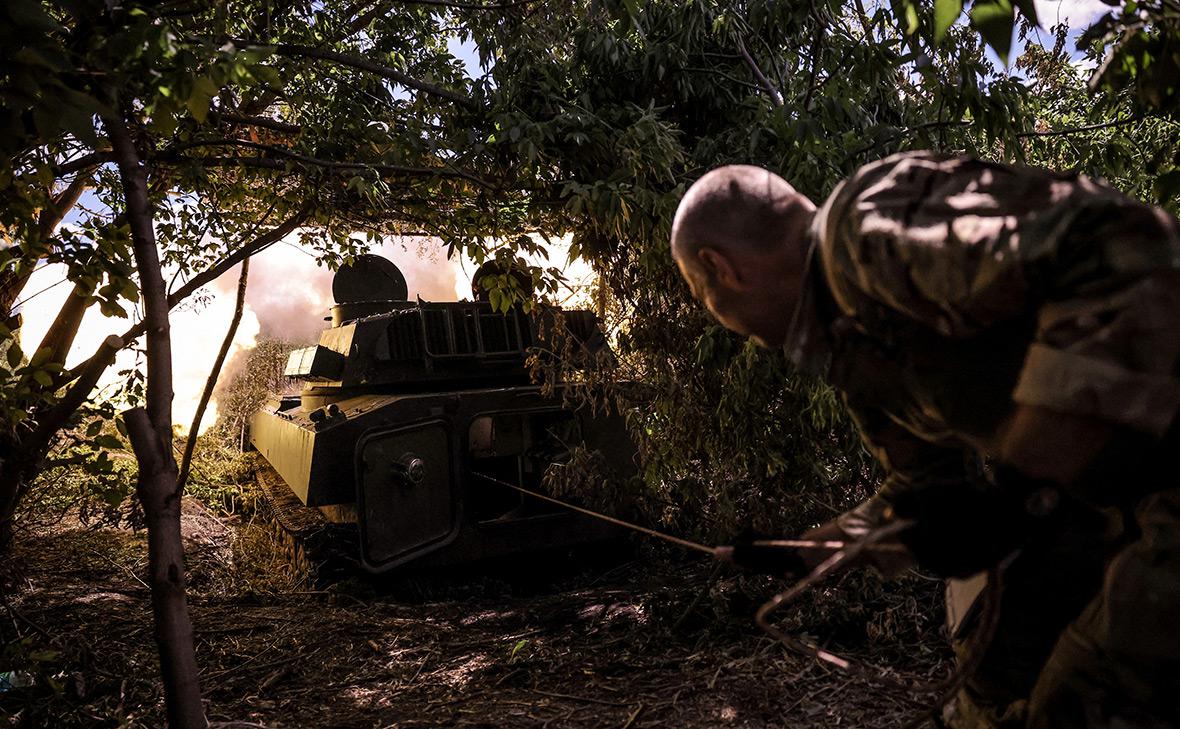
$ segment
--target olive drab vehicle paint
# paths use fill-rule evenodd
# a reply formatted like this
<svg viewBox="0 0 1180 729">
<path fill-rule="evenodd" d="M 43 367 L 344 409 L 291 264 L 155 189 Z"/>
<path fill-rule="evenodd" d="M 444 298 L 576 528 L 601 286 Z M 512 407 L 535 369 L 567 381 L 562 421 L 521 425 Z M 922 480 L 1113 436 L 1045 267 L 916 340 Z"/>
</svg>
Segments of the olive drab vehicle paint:
<svg viewBox="0 0 1180 729">
<path fill-rule="evenodd" d="M 633 475 L 635 450 L 620 416 L 595 414 L 563 405 L 563 383 L 547 394 L 529 378 L 525 359 L 557 329 L 569 337 L 566 348 L 587 364 L 598 354 L 610 352 L 593 313 L 540 307 L 530 315 L 516 308 L 498 313 L 487 301 L 435 302 L 407 301 L 407 286 L 395 264 L 368 254 L 336 274 L 331 324 L 317 344 L 291 353 L 285 374 L 303 383 L 301 393 L 270 402 L 252 421 L 251 442 L 273 468 L 260 477 L 281 526 L 309 544 L 350 551 L 367 571 L 378 573 L 409 566 L 434 566 L 591 542 L 618 536 L 615 528 L 515 492 L 477 474 L 543 491 L 545 470 L 564 461 L 575 446 L 599 451 L 619 479 Z"/>
</svg>

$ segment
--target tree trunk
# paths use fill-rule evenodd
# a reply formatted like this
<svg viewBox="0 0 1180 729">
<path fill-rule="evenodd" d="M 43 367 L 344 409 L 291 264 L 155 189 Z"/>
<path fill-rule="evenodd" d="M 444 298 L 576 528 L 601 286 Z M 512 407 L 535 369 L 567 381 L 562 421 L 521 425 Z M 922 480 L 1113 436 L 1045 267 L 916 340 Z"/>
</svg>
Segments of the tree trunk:
<svg viewBox="0 0 1180 729">
<path fill-rule="evenodd" d="M 91 181 L 94 169 L 90 167 L 80 171 L 69 185 L 60 193 L 52 198 L 52 205 L 41 212 L 38 221 L 38 231 L 42 239 L 51 237 L 63 218 L 76 203 Z M 25 259 L 26 267 L 8 268 L 0 272 L 0 323 L 5 323 L 12 328 L 15 323 L 15 315 L 11 312 L 37 262 L 37 258 Z"/>
<path fill-rule="evenodd" d="M 90 297 L 94 288 L 77 284 L 63 305 L 54 321 L 43 337 L 37 351 L 46 348 L 50 349 L 49 361 L 65 366 L 67 358 L 84 316 L 91 303 Z M 60 381 L 63 377 L 57 376 L 55 382 Z"/>
<path fill-rule="evenodd" d="M 170 729 L 204 729 L 207 725 L 203 710 L 193 640 L 193 630 L 187 607 L 180 520 L 181 508 L 180 492 L 176 488 L 176 463 L 143 408 L 136 408 L 122 413 L 139 467 L 136 491 L 144 511 L 148 535 L 149 585 L 151 589 L 155 634 L 160 656 L 168 723 Z"/>
<path fill-rule="evenodd" d="M 120 173 L 144 308 L 147 372 L 145 407 L 129 410 L 123 415 L 140 469 L 136 492 L 144 509 L 149 541 L 149 570 L 156 638 L 159 649 L 168 723 L 171 729 L 205 729 L 207 725 L 202 706 L 192 628 L 186 602 L 180 519 L 181 493 L 177 487 L 177 468 L 172 453 L 172 359 L 169 323 L 169 303 L 156 245 L 146 171 L 122 118 L 103 119 Z"/>
<path fill-rule="evenodd" d="M 248 278 L 249 264 L 250 258 L 243 260 L 238 286 L 234 313 L 227 333 L 208 377 L 191 425 L 182 459 L 178 481 L 178 489 L 182 491 L 187 481 L 199 429 L 206 409 L 219 378 L 220 373 L 243 315 Z"/>
<path fill-rule="evenodd" d="M 24 490 L 24 472 L 11 456 L 0 462 L 0 555 L 6 554 L 13 537 L 13 519 L 16 509 Z M 10 453 L 15 450 L 6 442 L 0 445 Z"/>
</svg>

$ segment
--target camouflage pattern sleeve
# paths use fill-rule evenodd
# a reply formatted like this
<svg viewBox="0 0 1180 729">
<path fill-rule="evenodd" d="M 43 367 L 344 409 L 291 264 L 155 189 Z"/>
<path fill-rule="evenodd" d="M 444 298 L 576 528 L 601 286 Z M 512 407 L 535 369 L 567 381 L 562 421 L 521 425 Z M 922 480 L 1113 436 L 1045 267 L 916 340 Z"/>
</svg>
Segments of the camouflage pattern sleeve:
<svg viewBox="0 0 1180 729">
<path fill-rule="evenodd" d="M 1180 270 L 1162 270 L 1131 277 L 1120 271 L 1110 272 L 1106 280 L 1075 288 L 1073 297 L 1051 298 L 1040 305 L 1036 339 L 1031 344 L 1012 396 L 1015 402 L 1082 416 L 1095 417 L 1159 437 L 1168 430 L 1180 409 Z M 1123 247 L 1132 255 L 1168 238 L 1159 229 L 1147 240 L 1137 240 L 1135 228 L 1122 227 L 1126 220 L 1114 220 L 1092 227 L 1103 242 L 1116 241 L 1115 254 Z"/>
<path fill-rule="evenodd" d="M 940 484 L 960 484 L 969 477 L 965 452 L 960 445 L 938 445 L 919 438 L 894 420 L 881 409 L 846 401 L 847 407 L 867 448 L 887 474 L 877 496 L 891 503 L 920 490 Z"/>
<path fill-rule="evenodd" d="M 826 279 L 839 308 L 869 325 L 883 316 L 918 324 L 952 340 L 972 337 L 1001 323 L 1038 313 L 1038 332 L 1013 395 L 1017 403 L 1042 406 L 1070 414 L 1097 417 L 1151 433 L 1162 434 L 1180 407 L 1177 361 L 1180 354 L 1180 225 L 1166 213 L 1137 202 L 1087 178 L 928 153 L 903 153 L 862 168 L 826 204 L 817 228 Z"/>
</svg>

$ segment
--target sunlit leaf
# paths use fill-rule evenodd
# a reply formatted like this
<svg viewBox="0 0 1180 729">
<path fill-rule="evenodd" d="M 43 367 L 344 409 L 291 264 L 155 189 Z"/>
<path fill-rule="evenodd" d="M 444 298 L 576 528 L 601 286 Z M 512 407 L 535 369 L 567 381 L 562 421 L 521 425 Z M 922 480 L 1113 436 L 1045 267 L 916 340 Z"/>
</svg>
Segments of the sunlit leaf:
<svg viewBox="0 0 1180 729">
<path fill-rule="evenodd" d="M 934 35 L 936 43 L 941 43 L 945 36 L 947 31 L 963 11 L 963 0 L 935 0 L 934 13 Z"/>
</svg>

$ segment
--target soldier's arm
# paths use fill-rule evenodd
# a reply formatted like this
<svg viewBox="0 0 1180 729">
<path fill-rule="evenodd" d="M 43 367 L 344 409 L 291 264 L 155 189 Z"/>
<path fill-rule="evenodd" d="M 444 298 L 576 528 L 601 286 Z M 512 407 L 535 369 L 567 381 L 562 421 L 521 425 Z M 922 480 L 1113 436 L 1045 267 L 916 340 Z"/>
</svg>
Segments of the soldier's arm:
<svg viewBox="0 0 1180 729">
<path fill-rule="evenodd" d="M 1085 178 L 1068 178 L 1021 168 L 922 158 L 882 165 L 844 196 L 825 242 L 834 297 L 852 314 L 863 297 L 951 339 L 971 337 L 1010 320 L 1036 318 L 1036 330 L 1012 395 L 1014 413 L 985 450 L 1028 476 L 1071 485 L 1084 473 L 1113 435 L 1161 436 L 1175 422 L 1180 402 L 1180 222 L 1158 208 L 1146 206 Z"/>
<path fill-rule="evenodd" d="M 914 561 L 940 574 L 958 576 L 973 574 L 998 560 L 1011 549 L 1008 506 L 995 498 L 994 490 L 968 449 L 955 443 L 931 443 L 914 435 L 889 417 L 883 410 L 853 402 L 847 403 L 866 446 L 887 473 L 880 491 L 866 502 L 806 535 L 816 539 L 855 539 L 895 518 L 915 519 L 917 526 L 902 534 L 900 541 L 908 548 Z M 878 562 L 874 556 L 866 560 L 886 575 L 895 574 L 910 564 L 894 554 L 886 562 Z M 802 556 L 809 567 L 817 564 L 827 555 L 819 550 Z"/>
<path fill-rule="evenodd" d="M 1116 427 L 1112 422 L 1098 418 L 1068 414 L 1037 406 L 1019 405 L 999 435 L 998 456 L 1000 461 L 1014 468 L 1028 478 L 1047 481 L 1067 487 L 1078 482 L 1110 440 Z"/>
</svg>

